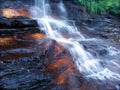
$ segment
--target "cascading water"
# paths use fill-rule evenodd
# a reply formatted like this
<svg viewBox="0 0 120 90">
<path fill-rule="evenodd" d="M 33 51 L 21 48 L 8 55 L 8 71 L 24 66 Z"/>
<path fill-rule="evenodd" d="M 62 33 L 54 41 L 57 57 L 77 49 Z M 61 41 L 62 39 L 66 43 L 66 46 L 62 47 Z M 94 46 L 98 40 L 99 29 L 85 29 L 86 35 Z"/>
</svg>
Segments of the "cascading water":
<svg viewBox="0 0 120 90">
<path fill-rule="evenodd" d="M 45 1 L 43 0 L 35 0 L 35 6 L 37 7 L 42 11 L 44 12 L 40 12 L 44 14 L 42 15 L 46 15 L 45 11 L 45 7 L 44 4 L 45 6 Z M 42 4 L 42 5 L 41 6 L 41 4 Z M 38 10 L 37 9 L 37 11 L 38 11 Z M 39 16 L 39 15 L 38 14 L 38 16 Z"/>
<path fill-rule="evenodd" d="M 59 4 L 58 5 L 60 11 L 60 15 L 63 16 L 65 17 L 63 18 L 67 18 L 67 12 L 63 3 L 63 0 L 60 0 Z"/>
<path fill-rule="evenodd" d="M 49 5 L 44 1 L 46 0 L 35 0 L 35 6 L 39 7 L 39 9 L 34 8 L 36 7 L 32 7 L 31 10 L 33 17 L 33 19 L 37 19 L 38 22 L 40 26 L 43 25 L 44 27 L 43 29 L 45 30 L 47 37 L 55 40 L 65 47 L 66 48 L 67 48 L 73 57 L 73 59 L 77 67 L 82 74 L 84 74 L 85 77 L 88 78 L 103 80 L 120 80 L 120 76 L 118 72 L 117 71 L 116 73 L 113 71 L 109 69 L 109 65 L 114 65 L 112 66 L 118 68 L 118 70 L 119 72 L 120 67 L 119 66 L 116 62 L 112 61 L 105 62 L 106 64 L 106 66 L 104 66 L 100 63 L 105 60 L 103 60 L 97 59 L 90 54 L 90 53 L 86 51 L 80 42 L 81 41 L 85 41 L 87 42 L 91 40 L 97 40 L 95 39 L 86 39 L 78 30 L 75 25 L 75 22 L 71 20 L 66 20 L 55 19 L 50 13 L 48 16 L 48 11 L 51 12 L 52 12 Z M 62 0 L 61 0 L 56 8 L 60 9 L 58 10 L 59 14 L 64 15 L 65 18 L 67 15 L 67 13 L 63 3 Z M 40 16 L 39 12 L 41 11 L 43 15 L 44 14 L 45 15 Z M 37 10 L 41 10 L 39 11 Z"/>
</svg>

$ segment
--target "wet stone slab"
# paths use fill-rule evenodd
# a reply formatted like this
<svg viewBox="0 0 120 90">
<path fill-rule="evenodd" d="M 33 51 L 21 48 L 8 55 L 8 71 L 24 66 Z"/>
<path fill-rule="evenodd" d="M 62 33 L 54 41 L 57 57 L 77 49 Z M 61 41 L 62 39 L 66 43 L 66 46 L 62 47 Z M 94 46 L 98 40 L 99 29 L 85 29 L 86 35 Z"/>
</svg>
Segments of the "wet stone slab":
<svg viewBox="0 0 120 90">
<path fill-rule="evenodd" d="M 2 50 L 0 51 L 0 55 L 4 54 L 4 57 L 0 57 L 0 88 L 3 89 L 13 89 L 32 90 L 58 90 L 59 87 L 60 89 L 61 90 L 66 90 L 69 86 L 74 87 L 72 84 L 68 82 L 65 81 L 67 80 L 69 81 L 73 79 L 75 77 L 72 72 L 76 70 L 72 61 L 71 60 L 69 52 L 67 51 L 60 45 L 55 41 L 50 39 L 42 38 L 37 38 L 30 42 L 33 44 L 28 44 L 29 48 L 28 47 L 24 47 L 24 52 L 27 52 L 25 53 L 24 54 L 21 47 L 18 48 L 16 47 L 10 48 L 12 49 Z M 83 82 L 78 83 L 78 86 L 74 86 L 79 88 L 79 84 L 81 85 Z M 18 50 L 19 51 L 14 52 L 17 48 Z M 76 77 L 80 77 L 82 76 L 78 76 Z M 29 53 L 34 52 L 31 54 Z M 15 56 L 17 57 L 12 57 Z M 71 78 L 72 76 L 73 78 Z M 75 80 L 77 80 L 76 78 Z M 82 81 L 82 78 L 81 79 Z"/>
<path fill-rule="evenodd" d="M 37 68 L 42 67 L 44 66 L 42 66 L 43 60 L 44 60 L 42 56 L 37 56 L 39 57 L 35 56 L 37 57 L 29 57 L 8 61 L 3 61 L 5 62 L 1 61 L 0 63 L 2 67 L 1 66 L 0 76 L 1 80 L 0 78 L 0 88 L 5 89 L 25 89 L 23 90 L 30 89 L 28 90 L 32 89 L 36 89 L 35 88 L 42 90 L 47 87 L 52 83 L 52 78 L 50 74 L 46 73 L 46 70 L 44 68 L 40 69 Z"/>
</svg>

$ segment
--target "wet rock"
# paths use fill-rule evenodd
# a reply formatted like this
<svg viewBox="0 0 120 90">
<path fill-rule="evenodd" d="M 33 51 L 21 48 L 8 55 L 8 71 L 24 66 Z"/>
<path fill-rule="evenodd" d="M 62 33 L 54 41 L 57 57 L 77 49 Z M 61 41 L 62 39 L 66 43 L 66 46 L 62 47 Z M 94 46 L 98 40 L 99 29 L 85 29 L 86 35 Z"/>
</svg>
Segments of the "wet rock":
<svg viewBox="0 0 120 90">
<path fill-rule="evenodd" d="M 100 57 L 109 56 L 109 53 L 108 48 L 111 43 L 107 41 L 106 42 L 108 43 L 106 43 L 103 41 L 98 41 L 94 40 L 96 41 L 84 42 L 79 42 L 85 47 L 83 48 L 92 54 L 92 55 L 96 57 Z M 109 44 L 109 45 L 106 44 L 110 43 Z"/>
<path fill-rule="evenodd" d="M 89 18 L 89 14 L 86 12 L 85 8 L 82 7 L 77 1 L 73 0 L 66 1 L 66 0 L 64 2 L 64 3 L 68 13 L 68 17 L 72 20 L 77 20 L 88 19 Z"/>
<path fill-rule="evenodd" d="M 23 58 L 10 61 L 12 62 L 6 63 L 4 61 L 3 66 L 3 68 L 1 72 L 0 71 L 1 75 L 0 73 L 1 81 L 0 81 L 1 83 L 0 88 L 3 89 L 37 89 L 35 88 L 42 90 L 49 86 L 50 86 L 50 85 L 52 81 L 52 79 L 49 73 L 48 75 L 45 71 L 46 70 L 42 70 L 42 69 L 38 71 L 37 67 L 39 67 L 43 64 L 42 63 L 43 60 L 41 56 L 39 57 L 33 57 Z"/>
<path fill-rule="evenodd" d="M 59 0 L 54 0 L 50 1 L 50 3 L 59 3 L 61 1 Z"/>
<path fill-rule="evenodd" d="M 9 19 L 4 17 L 1 17 L 0 20 L 0 28 L 19 28 L 32 27 L 38 27 L 38 24 L 36 20 L 34 20 L 24 17 L 14 17 Z"/>
<path fill-rule="evenodd" d="M 107 39 L 111 40 L 117 44 L 119 44 L 120 45 L 118 41 L 119 41 L 118 36 L 119 38 L 120 24 L 120 19 L 117 17 L 108 13 L 104 14 L 103 16 L 99 15 L 90 14 L 88 11 L 77 2 L 74 0 L 71 1 L 71 0 L 68 1 L 64 0 L 65 7 L 67 8 L 68 14 L 69 19 L 74 20 L 75 20 L 76 24 L 80 29 L 79 28 L 80 32 L 81 32 L 87 37 L 91 37 L 95 38 L 94 37 L 103 39 Z"/>
<path fill-rule="evenodd" d="M 39 28 L 35 28 L 31 27 L 32 28 L 25 28 L 21 29 L 23 28 L 19 29 L 1 29 L 0 32 L 0 37 L 8 37 L 21 34 L 29 34 L 27 33 L 31 34 L 38 33 L 43 33 L 42 30 L 41 32 Z"/>
<path fill-rule="evenodd" d="M 39 27 L 39 26 L 36 20 L 31 19 L 26 17 L 21 16 L 17 16 L 17 17 L 8 18 L 4 17 L 0 17 L 0 38 L 3 37 L 8 37 L 18 35 L 24 34 L 28 34 L 43 33 L 44 35 L 45 31 L 44 33 L 42 29 L 41 28 L 43 27 Z"/>
<path fill-rule="evenodd" d="M 33 1 L 31 0 L 32 1 L 24 0 L 7 0 L 3 1 L 5 0 L 0 0 L 0 8 L 17 8 L 22 7 L 26 5 L 33 5 Z"/>
<path fill-rule="evenodd" d="M 78 72 L 80 71 L 75 71 L 77 72 L 73 72 L 75 73 L 73 74 L 69 77 L 70 79 L 69 83 L 70 82 L 69 84 L 71 86 L 68 88 L 81 88 L 84 83 L 84 79 L 83 76 Z"/>
<path fill-rule="evenodd" d="M 59 0 L 52 0 L 51 2 L 50 0 L 50 4 L 52 11 L 52 16 L 55 18 L 63 19 L 64 20 L 68 18 L 68 17 L 72 20 L 80 20 L 86 18 L 84 19 L 88 18 L 88 15 L 85 9 L 81 6 L 80 5 L 77 1 L 73 0 L 68 0 L 70 1 L 66 0 L 68 1 L 64 0 L 63 0 L 64 4 L 64 7 L 67 9 L 64 9 L 63 13 L 60 9 L 60 7 L 58 7 L 58 3 L 59 5 L 61 1 Z"/>
<path fill-rule="evenodd" d="M 0 57 L 0 88 L 3 89 L 21 89 L 34 90 L 48 90 L 46 89 L 53 90 L 48 88 L 51 88 L 54 84 L 54 86 L 58 86 L 55 83 L 56 79 L 60 74 L 66 70 L 67 69 L 61 70 L 60 67 L 64 66 L 69 67 L 69 64 L 72 65 L 70 60 L 69 58 L 70 56 L 68 52 L 60 45 L 55 41 L 50 39 L 38 39 L 35 41 L 34 39 L 31 43 L 31 45 L 28 45 L 28 47 L 12 49 L 8 50 L 0 51 L 0 56 L 1 54 L 5 55 L 9 55 L 9 56 L 6 56 L 3 58 Z M 56 76 L 56 74 L 55 72 L 58 67 L 59 71 L 58 76 Z M 28 56 L 25 54 L 31 54 L 29 53 L 34 52 L 34 54 Z M 16 55 L 20 53 L 22 57 Z M 26 53 L 22 54 L 23 53 L 22 48 L 25 52 Z M 57 64 L 57 68 L 53 65 Z M 15 56 L 17 56 L 16 58 L 12 58 Z M 8 57 L 7 60 L 6 59 L 5 57 Z M 12 54 L 12 56 L 11 57 L 11 52 Z M 70 74 L 69 72 L 68 76 Z M 64 86 L 64 81 L 63 84 Z M 58 87 L 60 88 L 59 85 Z M 64 90 L 66 89 L 61 89 Z M 22 44 L 24 44 L 23 42 Z M 62 59 L 62 63 L 61 61 Z M 55 75 L 56 77 L 54 77 Z M 19 51 L 16 51 L 17 50 Z M 64 63 L 65 62 L 67 63 Z"/>
<path fill-rule="evenodd" d="M 37 38 L 29 37 L 33 34 L 29 35 L 26 34 L 25 36 L 23 35 L 19 36 L 19 35 L 10 42 L 11 47 L 10 45 L 9 47 L 9 43 L 3 44 L 3 47 L 1 44 L 0 53 L 0 88 L 3 89 L 25 89 L 44 90 L 42 89 L 48 90 L 46 89 L 53 90 L 58 90 L 58 88 L 62 90 L 66 90 L 66 88 L 68 88 L 70 84 L 67 84 L 70 82 L 65 82 L 75 69 L 74 65 L 71 59 L 71 57 L 68 51 L 65 49 L 55 41 L 50 39 L 42 38 Z"/>
</svg>

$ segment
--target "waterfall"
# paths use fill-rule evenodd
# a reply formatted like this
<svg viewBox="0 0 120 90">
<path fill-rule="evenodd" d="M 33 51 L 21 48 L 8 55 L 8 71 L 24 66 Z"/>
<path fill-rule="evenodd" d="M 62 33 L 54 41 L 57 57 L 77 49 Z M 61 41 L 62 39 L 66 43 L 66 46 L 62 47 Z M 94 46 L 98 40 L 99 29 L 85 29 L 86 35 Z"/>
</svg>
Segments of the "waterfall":
<svg viewBox="0 0 120 90">
<path fill-rule="evenodd" d="M 38 7 L 41 12 L 42 10 L 43 15 L 41 18 L 41 16 L 39 17 L 40 14 L 36 14 L 38 15 L 35 14 L 40 12 L 38 10 L 37 12 L 36 8 L 32 9 L 31 12 L 33 16 L 33 19 L 37 19 L 37 20 L 40 25 L 42 24 L 44 27 L 45 32 L 48 38 L 54 39 L 55 40 L 66 48 L 70 52 L 73 57 L 73 59 L 77 67 L 82 74 L 84 74 L 85 77 L 88 78 L 103 80 L 107 79 L 109 80 L 113 79 L 118 80 L 120 80 L 120 75 L 116 73 L 115 73 L 108 68 L 107 67 L 103 67 L 101 63 L 100 62 L 101 60 L 97 58 L 96 58 L 91 54 L 84 49 L 83 45 L 78 42 L 80 41 L 84 41 L 97 40 L 95 39 L 88 39 L 84 37 L 80 31 L 79 32 L 76 26 L 75 27 L 75 22 L 71 20 L 62 20 L 56 19 L 48 13 L 48 11 L 52 11 L 48 2 L 47 4 L 45 0 L 35 0 L 35 6 Z M 60 11 L 62 16 L 63 14 L 65 18 L 67 15 L 67 13 L 63 2 L 61 0 L 58 4 L 59 12 L 58 10 L 58 14 Z M 117 67 L 115 62 L 114 66 Z M 108 65 L 110 63 L 109 61 Z M 36 11 L 35 13 L 35 9 Z"/>
<path fill-rule="evenodd" d="M 35 0 L 35 6 L 40 8 L 43 12 L 45 16 L 45 0 Z"/>
<path fill-rule="evenodd" d="M 63 18 L 67 18 L 67 12 L 65 7 L 63 3 L 63 0 L 60 0 L 59 5 L 58 3 L 58 7 L 60 11 L 60 15 L 63 16 L 65 17 Z"/>
</svg>

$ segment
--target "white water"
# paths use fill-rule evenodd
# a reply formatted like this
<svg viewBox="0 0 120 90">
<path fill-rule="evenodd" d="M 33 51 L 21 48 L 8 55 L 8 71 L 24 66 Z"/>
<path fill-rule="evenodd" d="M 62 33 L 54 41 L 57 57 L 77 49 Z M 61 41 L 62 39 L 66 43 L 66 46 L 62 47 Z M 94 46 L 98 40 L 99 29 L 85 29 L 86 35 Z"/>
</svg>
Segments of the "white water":
<svg viewBox="0 0 120 90">
<path fill-rule="evenodd" d="M 114 61 L 110 61 L 105 64 L 107 65 L 103 67 L 100 62 L 105 60 L 101 60 L 94 57 L 88 52 L 84 50 L 84 47 L 78 42 L 81 41 L 85 41 L 90 42 L 88 41 L 94 40 L 99 41 L 95 39 L 87 39 L 80 33 L 75 25 L 75 22 L 71 20 L 58 20 L 51 16 L 52 9 L 51 11 L 50 6 L 50 5 L 43 0 L 35 0 L 35 7 L 32 7 L 31 10 L 33 17 L 33 19 L 37 19 L 41 27 L 41 23 L 42 24 L 46 33 L 47 37 L 55 40 L 65 47 L 66 48 L 67 48 L 73 57 L 73 59 L 76 65 L 79 70 L 86 78 L 90 78 L 98 80 L 98 79 L 101 80 L 120 80 L 120 76 L 119 73 L 114 71 L 109 68 L 110 65 L 114 65 L 112 66 L 118 69 L 117 71 L 119 71 L 120 69 L 119 64 L 118 64 Z M 62 0 L 58 3 L 58 7 L 55 8 L 59 8 L 60 11 L 58 11 L 61 15 L 65 15 L 66 18 L 67 14 L 67 13 L 64 5 L 62 1 Z M 116 52 L 112 50 L 111 51 L 109 47 L 109 52 L 112 54 Z"/>
</svg>

